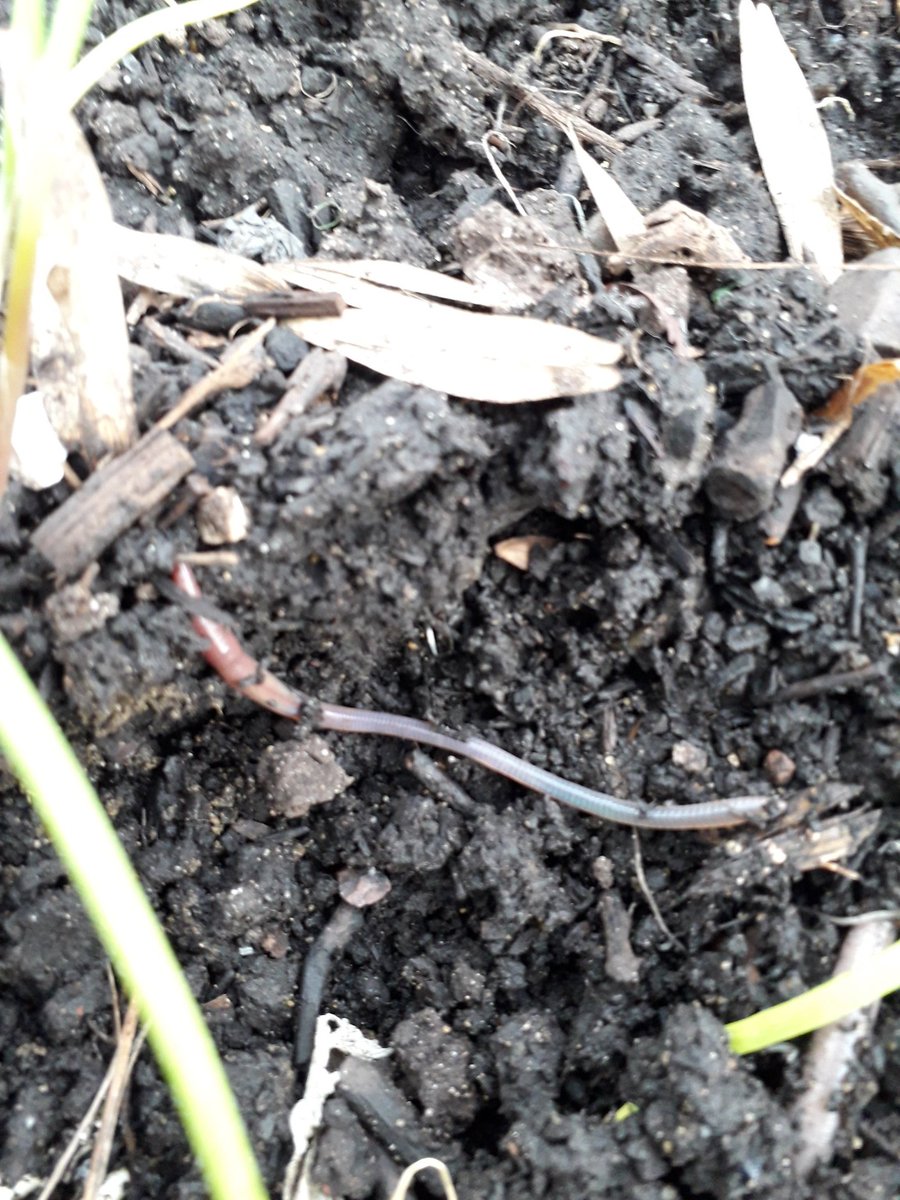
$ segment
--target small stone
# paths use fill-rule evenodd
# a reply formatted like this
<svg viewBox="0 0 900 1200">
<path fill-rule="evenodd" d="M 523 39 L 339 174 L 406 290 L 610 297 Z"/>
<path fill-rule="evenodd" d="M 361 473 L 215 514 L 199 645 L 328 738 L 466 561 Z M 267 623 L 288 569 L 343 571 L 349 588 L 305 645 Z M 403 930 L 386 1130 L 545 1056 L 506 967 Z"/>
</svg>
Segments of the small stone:
<svg viewBox="0 0 900 1200">
<path fill-rule="evenodd" d="M 339 893 L 344 902 L 354 908 L 368 907 L 382 900 L 391 890 L 391 883 L 387 876 L 373 868 L 363 871 L 348 868 L 341 871 L 338 876 L 338 885 Z"/>
<path fill-rule="evenodd" d="M 807 520 L 825 530 L 839 527 L 846 520 L 846 507 L 828 486 L 812 487 L 802 501 L 802 510 Z"/>
<path fill-rule="evenodd" d="M 792 759 L 782 751 L 773 748 L 766 755 L 763 765 L 764 771 L 772 784 L 779 787 L 787 785 L 795 775 L 796 765 Z"/>
<path fill-rule="evenodd" d="M 198 502 L 197 511 L 197 524 L 200 537 L 205 544 L 212 546 L 231 544 L 244 540 L 248 535 L 249 523 L 247 512 L 239 495 L 233 488 L 221 486 L 213 489 Z"/>
<path fill-rule="evenodd" d="M 801 563 L 805 566 L 817 566 L 821 565 L 823 556 L 821 544 L 817 541 L 812 539 L 805 539 L 799 543 L 798 550 L 798 556 Z"/>
<path fill-rule="evenodd" d="M 877 251 L 863 258 L 861 266 L 875 265 L 881 268 L 895 266 L 897 270 L 847 271 L 833 285 L 830 292 L 830 301 L 835 305 L 840 323 L 859 337 L 861 341 L 872 346 L 876 353 L 886 358 L 900 356 L 900 248 L 895 247 Z"/>
<path fill-rule="evenodd" d="M 765 625 L 759 622 L 735 625 L 729 628 L 725 638 L 726 647 L 733 653 L 744 653 L 750 651 L 763 651 L 769 644 L 769 630 Z"/>
<path fill-rule="evenodd" d="M 751 584 L 751 589 L 757 601 L 766 608 L 773 611 L 787 608 L 790 604 L 790 599 L 784 587 L 776 580 L 770 576 L 761 576 Z"/>
<path fill-rule="evenodd" d="M 773 379 L 749 392 L 745 399 L 741 417 L 724 438 L 706 478 L 706 490 L 712 502 L 724 515 L 743 521 L 759 516 L 772 505 L 777 486 L 784 469 L 788 452 L 795 440 L 802 421 L 802 408 L 781 380 Z"/>
<path fill-rule="evenodd" d="M 681 768 L 688 774 L 699 774 L 706 770 L 708 763 L 708 754 L 700 748 L 686 741 L 682 741 L 675 744 L 672 749 L 672 758 L 673 764 Z"/>
</svg>

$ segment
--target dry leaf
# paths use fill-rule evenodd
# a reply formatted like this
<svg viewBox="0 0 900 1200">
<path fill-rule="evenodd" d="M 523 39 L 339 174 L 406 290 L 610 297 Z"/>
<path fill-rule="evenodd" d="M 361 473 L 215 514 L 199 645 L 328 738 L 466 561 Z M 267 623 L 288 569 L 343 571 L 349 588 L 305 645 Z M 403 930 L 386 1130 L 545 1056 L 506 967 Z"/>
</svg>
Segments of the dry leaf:
<svg viewBox="0 0 900 1200">
<path fill-rule="evenodd" d="M 624 249 L 629 259 L 643 257 L 664 259 L 687 266 L 702 266 L 707 263 L 727 263 L 737 266 L 751 262 L 727 229 L 704 214 L 678 201 L 672 200 L 666 202 L 646 218 L 646 233 L 627 240 Z"/>
<path fill-rule="evenodd" d="M 843 252 L 830 149 L 813 97 L 800 68 L 783 38 L 768 5 L 751 0 L 739 0 L 742 79 L 749 120 L 766 181 L 776 207 L 791 257 L 800 261 L 809 260 L 816 264 L 827 283 L 833 283 L 843 268 Z"/>
<path fill-rule="evenodd" d="M 394 297 L 392 304 L 348 309 L 338 318 L 292 320 L 287 323 L 298 335 L 315 344 L 344 354 L 349 359 L 389 377 L 466 399 L 498 403 L 516 403 L 608 390 L 618 385 L 620 376 L 613 365 L 621 356 L 621 347 L 575 329 L 521 317 L 468 312 L 410 297 Z"/>
<path fill-rule="evenodd" d="M 137 427 L 132 394 L 129 342 L 117 265 L 110 243 L 111 209 L 98 169 L 74 118 L 67 116 L 60 124 L 58 141 L 52 149 L 54 177 L 39 241 L 31 311 L 33 372 L 55 429 L 65 444 L 79 448 L 92 463 L 109 452 L 122 452 L 137 439 Z"/>
<path fill-rule="evenodd" d="M 832 423 L 849 423 L 852 418 L 852 410 L 866 400 L 883 385 L 900 381 L 900 358 L 881 360 L 861 367 L 832 395 L 824 406 L 813 414 L 816 418 Z"/>
<path fill-rule="evenodd" d="M 115 242 L 121 273 L 137 284 L 190 297 L 212 291 L 244 294 L 293 286 L 338 292 L 350 307 L 340 317 L 293 319 L 285 323 L 312 344 L 334 351 L 381 374 L 464 398 L 499 403 L 513 403 L 607 390 L 616 386 L 620 376 L 613 366 L 621 356 L 621 346 L 575 329 L 527 318 L 476 312 L 411 295 L 361 278 L 359 264 L 309 261 L 262 268 L 235 255 L 168 235 L 150 235 L 115 227 Z M 416 268 L 420 286 L 445 287 L 445 277 Z M 401 263 L 392 265 L 410 280 Z M 371 274 L 371 262 L 361 268 Z"/>
<path fill-rule="evenodd" d="M 571 127 L 567 131 L 575 156 L 598 210 L 617 248 L 622 249 L 625 242 L 644 233 L 646 226 L 643 216 L 614 178 L 609 170 L 601 166 L 581 145 Z"/>
<path fill-rule="evenodd" d="M 836 187 L 836 195 L 840 205 L 840 210 L 849 223 L 850 231 L 857 234 L 866 250 L 875 250 L 900 247 L 900 234 L 891 226 L 882 221 L 848 193 Z"/>
</svg>

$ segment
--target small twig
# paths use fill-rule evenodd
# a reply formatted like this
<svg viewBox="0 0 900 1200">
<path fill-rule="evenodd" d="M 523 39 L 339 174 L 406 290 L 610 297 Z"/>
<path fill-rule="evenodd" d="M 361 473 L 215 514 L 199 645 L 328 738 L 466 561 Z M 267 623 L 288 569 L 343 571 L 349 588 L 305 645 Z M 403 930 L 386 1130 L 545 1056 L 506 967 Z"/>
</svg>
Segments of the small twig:
<svg viewBox="0 0 900 1200">
<path fill-rule="evenodd" d="M 333 959 L 342 952 L 353 935 L 362 925 L 364 919 L 362 909 L 378 902 L 389 893 L 391 886 L 386 876 L 374 869 L 366 872 L 345 871 L 339 882 L 341 901 L 330 919 L 307 953 L 302 971 L 294 1047 L 294 1065 L 301 1070 L 307 1069 L 311 1060 L 321 1003 L 330 975 Z"/>
<path fill-rule="evenodd" d="M 879 660 L 863 667 L 846 671 L 828 673 L 790 684 L 779 690 L 772 698 L 772 702 L 810 698 L 836 691 L 861 688 L 870 682 L 887 676 L 890 664 L 885 660 Z"/>
<path fill-rule="evenodd" d="M 507 91 L 519 102 L 531 108 L 551 124 L 564 131 L 571 126 L 581 140 L 599 145 L 609 154 L 616 154 L 624 147 L 617 139 L 597 128 L 578 114 L 574 113 L 553 101 L 538 90 L 526 84 L 510 72 L 499 66 L 484 56 L 460 44 L 460 52 L 465 61 L 490 84 Z"/>
<path fill-rule="evenodd" d="M 255 444 L 269 446 L 278 436 L 292 416 L 301 414 L 327 394 L 336 394 L 343 384 L 347 370 L 347 359 L 339 353 L 314 347 L 302 360 L 289 378 L 287 390 L 260 426 L 254 436 Z"/>
<path fill-rule="evenodd" d="M 664 919 L 646 878 L 643 866 L 640 836 L 639 832 L 636 828 L 633 832 L 633 858 L 635 873 L 639 887 L 658 926 L 664 935 L 677 948 L 686 954 L 686 948 L 679 938 L 672 933 Z"/>
<path fill-rule="evenodd" d="M 186 391 L 179 402 L 154 425 L 155 430 L 168 429 L 214 396 L 227 389 L 244 387 L 258 377 L 261 369 L 260 349 L 265 339 L 278 322 L 271 318 L 248 334 L 236 340 L 225 353 L 220 364 Z"/>
<path fill-rule="evenodd" d="M 139 1016 L 137 1005 L 131 999 L 118 1035 L 115 1053 L 112 1059 L 110 1085 L 105 1098 L 87 1176 L 82 1195 L 82 1200 L 95 1200 L 97 1193 L 107 1174 L 115 1131 L 131 1071 L 136 1057 L 133 1053 L 136 1043 Z M 138 1053 L 142 1040 L 137 1043 Z"/>
<path fill-rule="evenodd" d="M 449 777 L 441 767 L 428 755 L 418 749 L 413 749 L 405 760 L 405 766 L 435 797 L 463 815 L 474 815 L 478 810 L 478 805 L 459 784 Z"/>
<path fill-rule="evenodd" d="M 493 151 L 491 140 L 497 136 L 497 130 L 490 130 L 482 138 L 480 143 L 495 176 L 506 193 L 519 216 L 523 217 L 527 216 L 526 212 L 505 176 Z"/>
<path fill-rule="evenodd" d="M 851 541 L 852 594 L 849 615 L 849 634 L 852 639 L 859 640 L 861 636 L 867 559 L 868 539 L 867 530 L 854 535 Z"/>
<path fill-rule="evenodd" d="M 208 551 L 198 551 L 184 552 L 178 556 L 178 560 L 194 566 L 231 567 L 237 566 L 240 562 L 240 556 L 237 552 L 228 550 L 212 550 Z"/>
<path fill-rule="evenodd" d="M 95 1121 L 117 1073 L 117 1056 L 114 1056 L 89 1106 L 51 1172 L 37 1200 L 49 1200 L 66 1173 L 79 1150 L 84 1145 L 89 1130 Z M 129 1075 L 143 1046 L 146 1034 L 143 1029 L 132 1047 L 128 1068 Z"/>
</svg>

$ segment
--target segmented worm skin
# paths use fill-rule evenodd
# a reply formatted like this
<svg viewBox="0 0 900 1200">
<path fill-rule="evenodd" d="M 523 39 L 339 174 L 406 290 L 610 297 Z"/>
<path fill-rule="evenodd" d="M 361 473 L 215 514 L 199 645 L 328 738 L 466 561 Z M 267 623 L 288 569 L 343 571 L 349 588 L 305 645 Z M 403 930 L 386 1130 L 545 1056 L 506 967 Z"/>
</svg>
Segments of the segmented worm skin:
<svg viewBox="0 0 900 1200">
<path fill-rule="evenodd" d="M 748 796 L 683 805 L 647 805 L 641 802 L 623 799 L 570 782 L 477 737 L 459 738 L 422 720 L 388 713 L 319 702 L 313 706 L 315 728 L 346 733 L 381 735 L 432 746 L 449 754 L 468 759 L 535 792 L 543 793 L 569 806 L 605 820 L 637 828 L 668 830 L 712 829 L 732 827 L 764 816 L 769 801 L 763 796 Z M 296 720 L 310 711 L 310 702 L 300 693 L 284 684 L 243 650 L 236 636 L 220 623 L 194 612 L 191 617 L 194 630 L 207 643 L 202 655 L 225 682 L 251 700 L 279 716 Z M 200 598 L 202 594 L 191 567 L 179 562 L 171 575 L 176 586 L 191 598 Z"/>
</svg>

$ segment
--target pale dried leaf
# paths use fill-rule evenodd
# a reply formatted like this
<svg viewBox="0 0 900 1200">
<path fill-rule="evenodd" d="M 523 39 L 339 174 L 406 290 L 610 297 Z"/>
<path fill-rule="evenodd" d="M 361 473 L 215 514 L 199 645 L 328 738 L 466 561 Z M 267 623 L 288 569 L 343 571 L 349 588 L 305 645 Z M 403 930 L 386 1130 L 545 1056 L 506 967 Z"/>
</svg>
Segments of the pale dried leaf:
<svg viewBox="0 0 900 1200">
<path fill-rule="evenodd" d="M 450 302 L 488 308 L 503 307 L 505 300 L 504 289 L 487 284 L 470 282 L 414 265 L 395 261 L 363 259 L 325 263 L 316 260 L 316 267 L 332 280 L 326 290 L 337 290 L 341 280 L 361 279 L 375 284 Z"/>
<path fill-rule="evenodd" d="M 828 284 L 837 278 L 843 267 L 842 241 L 829 144 L 812 95 L 800 68 L 783 38 L 768 5 L 751 0 L 740 0 L 739 11 L 743 86 L 750 123 L 766 181 L 776 207 L 791 257 L 815 263 Z"/>
<path fill-rule="evenodd" d="M 221 293 L 239 295 L 276 290 L 285 287 L 284 264 L 263 266 L 233 253 L 173 235 L 145 233 L 114 224 L 109 232 L 120 275 L 138 285 L 161 293 L 184 297 Z"/>
<path fill-rule="evenodd" d="M 352 275 L 352 264 L 313 261 L 263 268 L 210 246 L 203 246 L 166 235 L 147 235 L 116 227 L 114 237 L 121 273 L 138 284 L 189 297 L 212 291 L 243 294 L 292 286 L 338 292 L 350 307 L 340 317 L 292 319 L 286 323 L 306 340 L 390 377 L 468 399 L 505 403 L 547 399 L 615 388 L 620 378 L 613 366 L 621 356 L 621 346 L 575 329 L 527 318 L 468 311 L 388 288 Z M 421 286 L 448 282 L 435 273 L 418 271 Z"/>
<path fill-rule="evenodd" d="M 621 347 L 578 330 L 520 317 L 469 312 L 406 296 L 395 296 L 390 303 L 347 309 L 341 317 L 320 319 L 304 318 L 286 322 L 299 336 L 387 376 L 467 399 L 498 403 L 518 403 L 607 390 L 617 386 L 620 376 L 613 366 L 621 354 Z"/>
<path fill-rule="evenodd" d="M 103 182 L 89 149 L 73 117 L 66 115 L 59 125 L 58 139 L 52 149 L 54 176 L 39 242 L 31 309 L 33 373 L 57 433 L 70 448 L 79 448 L 92 463 L 110 452 L 122 452 L 137 439 L 137 427 L 132 392 L 129 340 L 116 261 L 108 238 L 112 216 Z"/>
<path fill-rule="evenodd" d="M 740 247 L 729 230 L 704 214 L 678 201 L 669 200 L 647 216 L 645 232 L 626 240 L 623 247 L 623 255 L 610 260 L 610 267 L 617 267 L 642 259 L 663 260 L 688 266 L 702 266 L 709 263 L 749 264 L 751 260 Z"/>
<path fill-rule="evenodd" d="M 636 237 L 644 233 L 646 226 L 643 216 L 614 178 L 609 170 L 601 166 L 581 145 L 573 130 L 569 128 L 567 132 L 578 163 L 598 210 L 617 248 L 622 249 L 627 239 Z"/>
</svg>

